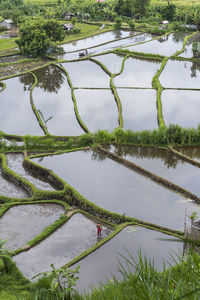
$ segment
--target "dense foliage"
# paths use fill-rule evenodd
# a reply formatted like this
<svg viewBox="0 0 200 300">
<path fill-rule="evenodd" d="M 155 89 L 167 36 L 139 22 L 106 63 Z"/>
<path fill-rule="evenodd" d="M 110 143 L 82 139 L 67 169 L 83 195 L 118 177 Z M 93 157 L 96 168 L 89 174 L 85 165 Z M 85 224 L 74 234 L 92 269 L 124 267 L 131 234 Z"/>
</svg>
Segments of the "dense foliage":
<svg viewBox="0 0 200 300">
<path fill-rule="evenodd" d="M 19 38 L 16 42 L 18 45 L 22 54 L 36 56 L 43 56 L 48 53 L 55 52 L 60 48 L 57 47 L 55 42 L 57 41 L 61 42 L 65 37 L 65 33 L 61 25 L 57 21 L 52 19 L 50 20 L 38 19 L 40 20 L 26 22 L 25 24 L 20 27 L 20 34 Z"/>
</svg>

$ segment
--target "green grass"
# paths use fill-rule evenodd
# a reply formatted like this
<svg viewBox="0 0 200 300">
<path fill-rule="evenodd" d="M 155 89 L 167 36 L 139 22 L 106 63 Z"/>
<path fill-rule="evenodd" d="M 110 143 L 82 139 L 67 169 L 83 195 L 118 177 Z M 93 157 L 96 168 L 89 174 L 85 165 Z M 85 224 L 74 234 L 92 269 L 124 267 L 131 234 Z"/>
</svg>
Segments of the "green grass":
<svg viewBox="0 0 200 300">
<path fill-rule="evenodd" d="M 178 6 L 200 6 L 200 1 L 198 0 L 170 0 L 170 3 L 175 5 Z M 151 5 L 166 5 L 168 4 L 167 0 L 151 0 Z"/>
<path fill-rule="evenodd" d="M 3 51 L 17 47 L 16 43 L 15 42 L 15 38 L 10 38 L 12 39 L 0 39 L 0 52 Z"/>
<path fill-rule="evenodd" d="M 170 0 L 170 3 L 179 6 L 200 6 L 200 1 L 198 0 Z M 45 6 L 57 4 L 57 0 L 24 0 L 28 3 L 33 3 L 39 5 Z M 166 5 L 168 4 L 167 0 L 151 0 L 151 5 Z M 96 1 L 94 0 L 93 0 L 94 2 Z"/>
<path fill-rule="evenodd" d="M 154 267 L 152 262 L 147 261 L 147 259 L 142 259 L 142 255 L 139 256 L 139 263 L 136 263 L 131 254 L 127 253 L 127 257 L 121 257 L 119 265 L 119 270 L 123 277 L 123 281 L 117 281 L 116 279 L 108 281 L 107 284 L 97 289 L 93 289 L 91 293 L 84 296 L 80 295 L 72 297 L 72 300 L 109 300 L 113 299 L 118 300 L 128 300 L 132 299 L 137 300 L 176 300 L 185 299 L 196 300 L 200 299 L 200 270 L 199 266 L 200 262 L 200 256 L 195 253 L 188 255 L 182 259 L 175 256 L 175 266 L 168 269 L 164 268 L 162 272 L 158 272 Z M 128 264 L 129 270 L 128 270 L 123 267 Z M 136 270 L 133 274 L 130 270 Z M 182 263 L 178 264 L 180 259 Z"/>
</svg>

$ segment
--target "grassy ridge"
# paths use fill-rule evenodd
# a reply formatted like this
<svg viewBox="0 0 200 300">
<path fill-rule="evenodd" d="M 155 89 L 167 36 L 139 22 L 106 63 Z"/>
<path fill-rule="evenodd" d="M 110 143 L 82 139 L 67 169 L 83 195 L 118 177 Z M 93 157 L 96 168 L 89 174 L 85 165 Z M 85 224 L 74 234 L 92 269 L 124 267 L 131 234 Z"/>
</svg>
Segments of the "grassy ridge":
<svg viewBox="0 0 200 300">
<path fill-rule="evenodd" d="M 10 38 L 12 39 L 0 39 L 0 52 L 5 50 L 10 49 L 17 47 L 17 46 L 15 42 L 15 38 Z"/>
</svg>

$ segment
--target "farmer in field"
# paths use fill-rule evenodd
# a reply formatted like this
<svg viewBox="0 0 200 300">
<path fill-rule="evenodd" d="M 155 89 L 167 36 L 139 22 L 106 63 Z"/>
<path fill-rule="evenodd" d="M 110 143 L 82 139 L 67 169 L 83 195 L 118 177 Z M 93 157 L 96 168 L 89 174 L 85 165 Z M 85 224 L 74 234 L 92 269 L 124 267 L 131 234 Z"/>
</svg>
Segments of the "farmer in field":
<svg viewBox="0 0 200 300">
<path fill-rule="evenodd" d="M 101 224 L 98 224 L 96 225 L 97 229 L 97 235 L 98 237 L 101 236 L 102 226 Z"/>
</svg>

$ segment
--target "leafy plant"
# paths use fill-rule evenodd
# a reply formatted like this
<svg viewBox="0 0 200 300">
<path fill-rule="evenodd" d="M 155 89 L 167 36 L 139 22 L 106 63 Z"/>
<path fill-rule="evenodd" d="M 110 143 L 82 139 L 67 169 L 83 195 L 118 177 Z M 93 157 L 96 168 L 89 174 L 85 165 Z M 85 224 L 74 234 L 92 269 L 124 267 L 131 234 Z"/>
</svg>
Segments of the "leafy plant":
<svg viewBox="0 0 200 300">
<path fill-rule="evenodd" d="M 63 267 L 58 269 L 55 268 L 53 264 L 51 264 L 52 270 L 53 271 L 43 272 L 42 275 L 45 276 L 49 276 L 49 277 L 51 281 L 50 288 L 50 292 L 54 293 L 60 297 L 64 300 L 69 300 L 70 298 L 71 292 L 75 291 L 74 290 L 74 287 L 79 277 L 77 275 L 79 271 L 80 266 L 78 266 L 75 269 L 66 267 L 68 268 Z M 34 278 L 40 275 L 42 274 L 37 274 L 39 275 L 34 276 Z"/>
</svg>

